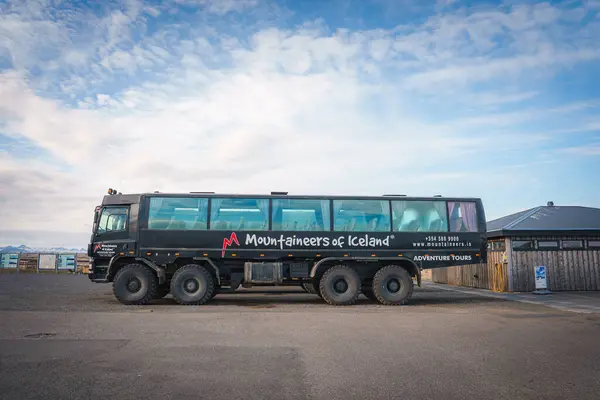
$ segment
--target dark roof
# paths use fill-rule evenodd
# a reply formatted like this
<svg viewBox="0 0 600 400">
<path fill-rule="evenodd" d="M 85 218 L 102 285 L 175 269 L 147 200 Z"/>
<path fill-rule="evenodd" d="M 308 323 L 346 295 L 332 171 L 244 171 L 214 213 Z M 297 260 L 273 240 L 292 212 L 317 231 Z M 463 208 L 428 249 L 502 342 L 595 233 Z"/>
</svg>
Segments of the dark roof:
<svg viewBox="0 0 600 400">
<path fill-rule="evenodd" d="M 596 208 L 576 206 L 540 206 L 523 211 L 487 222 L 488 235 L 492 237 L 525 235 L 530 236 L 582 235 L 586 236 L 591 235 L 600 235 L 600 209 Z"/>
</svg>

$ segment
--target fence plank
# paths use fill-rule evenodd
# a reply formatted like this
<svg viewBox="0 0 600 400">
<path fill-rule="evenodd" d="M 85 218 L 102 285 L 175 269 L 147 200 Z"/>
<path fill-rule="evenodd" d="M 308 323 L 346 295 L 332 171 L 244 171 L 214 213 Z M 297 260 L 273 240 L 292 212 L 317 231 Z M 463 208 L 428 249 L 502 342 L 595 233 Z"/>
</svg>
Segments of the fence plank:
<svg viewBox="0 0 600 400">
<path fill-rule="evenodd" d="M 591 253 L 592 257 L 591 264 L 592 269 L 591 272 L 593 278 L 592 278 L 595 283 L 595 290 L 600 290 L 600 251 L 596 250 Z"/>
</svg>

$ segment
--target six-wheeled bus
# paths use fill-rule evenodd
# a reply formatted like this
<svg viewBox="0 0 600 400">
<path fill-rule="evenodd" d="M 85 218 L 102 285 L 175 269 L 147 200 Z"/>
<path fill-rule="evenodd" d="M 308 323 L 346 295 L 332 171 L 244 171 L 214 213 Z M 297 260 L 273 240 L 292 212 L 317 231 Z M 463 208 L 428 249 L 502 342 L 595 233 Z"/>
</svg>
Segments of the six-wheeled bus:
<svg viewBox="0 0 600 400">
<path fill-rule="evenodd" d="M 240 287 L 287 285 L 298 285 L 332 305 L 352 305 L 361 294 L 384 305 L 405 304 L 412 295 L 414 281 L 420 286 L 422 269 L 486 262 L 486 224 L 483 203 L 479 198 L 412 197 L 400 195 L 368 196 L 342 196 L 290 195 L 285 192 L 273 192 L 267 195 L 219 194 L 211 192 L 122 194 L 111 189 L 95 211 L 93 231 L 88 250 L 91 261 L 89 277 L 93 282 L 112 282 L 114 295 L 123 304 L 143 304 L 171 293 L 177 304 L 202 305 L 219 293 L 234 291 Z"/>
</svg>

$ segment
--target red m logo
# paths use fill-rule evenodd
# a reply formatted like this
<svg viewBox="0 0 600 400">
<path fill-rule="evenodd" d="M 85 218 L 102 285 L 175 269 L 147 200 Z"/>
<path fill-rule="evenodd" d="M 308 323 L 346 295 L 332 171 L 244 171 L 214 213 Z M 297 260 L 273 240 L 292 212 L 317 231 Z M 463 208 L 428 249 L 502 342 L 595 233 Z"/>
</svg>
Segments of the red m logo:
<svg viewBox="0 0 600 400">
<path fill-rule="evenodd" d="M 229 238 L 224 238 L 223 240 L 222 253 L 222 257 L 224 257 L 226 250 L 233 242 L 239 246 L 240 245 L 235 232 L 232 232 Z"/>
</svg>

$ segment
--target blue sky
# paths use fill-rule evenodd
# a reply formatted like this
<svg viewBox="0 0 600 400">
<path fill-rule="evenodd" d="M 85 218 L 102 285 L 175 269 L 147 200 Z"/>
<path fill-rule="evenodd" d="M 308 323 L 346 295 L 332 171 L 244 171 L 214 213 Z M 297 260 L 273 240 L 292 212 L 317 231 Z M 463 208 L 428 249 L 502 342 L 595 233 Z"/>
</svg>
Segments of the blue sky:
<svg viewBox="0 0 600 400">
<path fill-rule="evenodd" d="M 447 195 L 483 197 L 489 219 L 546 203 L 600 206 L 600 190 L 597 176 L 600 164 L 600 1 L 476 1 L 356 0 L 308 1 L 228 0 L 110 1 L 100 2 L 31 0 L 27 2 L 0 2 L 0 238 L 2 244 L 18 244 L 24 237 L 33 245 L 84 245 L 88 239 L 93 209 L 109 186 L 124 191 L 186 191 L 267 192 L 275 190 L 312 194 L 374 194 Z"/>
</svg>

